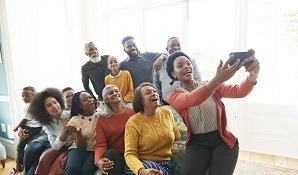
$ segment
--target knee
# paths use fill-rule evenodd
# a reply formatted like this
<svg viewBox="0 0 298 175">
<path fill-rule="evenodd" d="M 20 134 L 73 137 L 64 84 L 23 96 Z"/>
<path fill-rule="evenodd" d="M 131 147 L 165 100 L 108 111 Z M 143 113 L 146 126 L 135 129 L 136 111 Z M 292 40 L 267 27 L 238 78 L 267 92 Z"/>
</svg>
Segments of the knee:
<svg viewBox="0 0 298 175">
<path fill-rule="evenodd" d="M 82 168 L 74 163 L 68 161 L 66 165 L 64 174 L 67 175 L 81 174 L 80 173 L 80 168 Z"/>
<path fill-rule="evenodd" d="M 120 158 L 120 154 L 117 150 L 113 149 L 109 149 L 104 153 L 104 157 L 110 159 L 110 160 L 119 159 Z"/>
</svg>

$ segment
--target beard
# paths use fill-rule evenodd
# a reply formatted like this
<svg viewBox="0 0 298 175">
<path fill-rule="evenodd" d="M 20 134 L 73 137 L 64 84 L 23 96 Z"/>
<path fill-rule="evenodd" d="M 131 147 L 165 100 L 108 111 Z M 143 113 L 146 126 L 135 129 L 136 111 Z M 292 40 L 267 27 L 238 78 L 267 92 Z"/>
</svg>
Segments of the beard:
<svg viewBox="0 0 298 175">
<path fill-rule="evenodd" d="M 136 51 L 136 54 L 133 54 L 133 52 L 126 52 L 130 58 L 136 58 L 138 56 L 139 52 L 139 50 L 138 49 L 134 50 Z"/>
<path fill-rule="evenodd" d="M 96 57 L 92 58 L 94 57 L 90 57 L 91 62 L 96 63 L 100 61 L 101 61 L 101 57 L 99 56 Z"/>
</svg>

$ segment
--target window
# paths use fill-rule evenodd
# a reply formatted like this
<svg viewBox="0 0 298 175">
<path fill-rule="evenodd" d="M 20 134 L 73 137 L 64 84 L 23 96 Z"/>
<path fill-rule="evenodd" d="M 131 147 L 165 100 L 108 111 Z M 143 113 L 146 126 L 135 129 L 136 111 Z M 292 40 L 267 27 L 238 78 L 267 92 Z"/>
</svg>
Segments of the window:
<svg viewBox="0 0 298 175">
<path fill-rule="evenodd" d="M 248 102 L 258 103 L 292 105 L 297 104 L 298 100 L 298 22 L 298 2 L 294 0 L 283 1 L 254 0 L 248 2 L 248 13 L 247 36 L 248 45 L 257 49 L 256 56 L 260 58 L 262 71 L 260 74 L 260 80 L 256 89 L 255 93 L 247 98 Z"/>
</svg>

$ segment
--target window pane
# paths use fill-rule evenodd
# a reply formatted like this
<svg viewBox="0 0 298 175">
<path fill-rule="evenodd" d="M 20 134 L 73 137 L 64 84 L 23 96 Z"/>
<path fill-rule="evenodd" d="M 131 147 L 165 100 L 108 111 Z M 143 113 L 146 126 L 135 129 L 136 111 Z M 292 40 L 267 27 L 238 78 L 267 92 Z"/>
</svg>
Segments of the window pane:
<svg viewBox="0 0 298 175">
<path fill-rule="evenodd" d="M 179 5 L 169 5 L 158 8 L 144 10 L 144 34 L 145 48 L 150 51 L 158 51 L 165 52 L 166 50 L 166 43 L 169 38 L 173 36 L 177 36 L 177 37 L 181 38 L 182 30 L 182 10 L 181 5 L 177 4 Z"/>
<path fill-rule="evenodd" d="M 109 53 L 116 56 L 120 61 L 128 57 L 126 53 L 123 51 L 123 47 L 121 43 L 122 39 L 126 36 L 130 35 L 134 36 L 139 47 L 140 47 L 138 43 L 140 43 L 140 34 L 139 15 L 138 13 L 134 13 L 132 14 L 127 14 L 119 15 L 111 17 L 108 18 L 108 43 Z"/>
<path fill-rule="evenodd" d="M 130 7 L 136 7 L 138 5 L 138 1 L 140 0 L 127 0 L 123 1 L 115 0 L 110 0 L 106 1 L 107 5 L 107 9 L 109 12 L 113 11 L 122 10 L 126 9 Z"/>
<path fill-rule="evenodd" d="M 204 79 L 210 80 L 210 78 L 214 77 L 220 58 L 225 62 L 228 58 L 229 52 L 233 51 L 234 47 L 235 23 L 235 8 L 234 1 L 219 1 L 209 0 L 207 1 L 202 1 L 190 2 L 189 7 L 189 39 L 190 55 L 194 56 L 197 60 L 198 65 L 202 72 L 203 78 Z"/>
<path fill-rule="evenodd" d="M 256 57 L 260 58 L 261 66 L 261 71 L 257 88 L 253 94 L 249 96 L 248 101 L 255 103 L 282 104 L 297 105 L 298 97 L 298 19 L 298 1 L 294 0 L 279 1 L 267 0 L 255 0 L 253 1 L 249 1 L 248 8 L 248 45 L 253 46 L 256 50 Z"/>
</svg>

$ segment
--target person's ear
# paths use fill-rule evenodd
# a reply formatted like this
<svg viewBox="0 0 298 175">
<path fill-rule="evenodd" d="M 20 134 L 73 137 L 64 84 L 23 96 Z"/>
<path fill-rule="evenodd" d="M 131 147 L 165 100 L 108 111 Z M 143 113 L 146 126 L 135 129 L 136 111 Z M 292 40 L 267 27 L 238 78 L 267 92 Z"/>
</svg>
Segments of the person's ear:
<svg viewBox="0 0 298 175">
<path fill-rule="evenodd" d="M 174 78 L 177 78 L 174 71 L 173 70 L 172 75 Z"/>
</svg>

